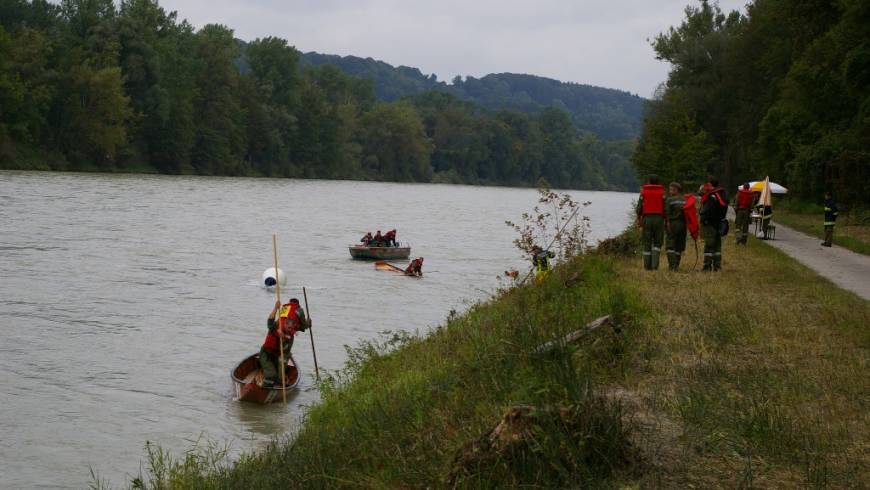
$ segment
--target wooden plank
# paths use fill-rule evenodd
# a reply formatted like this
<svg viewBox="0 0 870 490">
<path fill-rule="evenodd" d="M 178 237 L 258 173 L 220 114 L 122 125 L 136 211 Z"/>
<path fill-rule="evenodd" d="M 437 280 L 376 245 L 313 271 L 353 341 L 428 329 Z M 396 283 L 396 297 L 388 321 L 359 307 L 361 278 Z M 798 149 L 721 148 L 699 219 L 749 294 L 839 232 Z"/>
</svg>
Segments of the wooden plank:
<svg viewBox="0 0 870 490">
<path fill-rule="evenodd" d="M 595 319 L 587 324 L 583 328 L 570 333 L 561 338 L 546 342 L 542 344 L 534 349 L 534 353 L 542 353 L 553 349 L 560 346 L 575 342 L 588 334 L 605 326 L 613 326 L 611 315 L 606 315 Z"/>
</svg>

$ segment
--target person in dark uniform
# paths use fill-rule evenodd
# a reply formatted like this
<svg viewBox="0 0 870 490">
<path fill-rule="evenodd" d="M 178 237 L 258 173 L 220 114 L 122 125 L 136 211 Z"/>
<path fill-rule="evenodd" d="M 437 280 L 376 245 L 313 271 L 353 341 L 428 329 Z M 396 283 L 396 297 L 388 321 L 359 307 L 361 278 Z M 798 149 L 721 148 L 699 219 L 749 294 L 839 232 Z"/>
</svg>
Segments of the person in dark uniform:
<svg viewBox="0 0 870 490">
<path fill-rule="evenodd" d="M 685 250 L 687 229 L 684 213 L 684 208 L 686 204 L 686 200 L 681 193 L 681 185 L 675 181 L 669 184 L 668 190 L 669 194 L 666 201 L 666 248 L 669 270 L 674 271 L 678 270 L 682 255 Z"/>
<path fill-rule="evenodd" d="M 539 246 L 536 245 L 532 247 L 531 253 L 532 263 L 536 273 L 536 282 L 539 284 L 543 282 L 549 274 L 551 269 L 550 261 L 555 255 L 552 251 L 544 250 Z"/>
<path fill-rule="evenodd" d="M 704 240 L 704 264 L 703 271 L 720 271 L 722 258 L 721 252 L 722 238 L 720 232 L 721 221 L 726 217 L 728 203 L 724 189 L 720 187 L 717 179 L 711 178 L 703 187 L 704 193 L 702 197 L 701 218 L 702 232 Z"/>
<path fill-rule="evenodd" d="M 824 242 L 820 245 L 827 247 L 831 247 L 836 220 L 838 216 L 838 207 L 831 192 L 825 192 L 824 215 Z"/>
</svg>

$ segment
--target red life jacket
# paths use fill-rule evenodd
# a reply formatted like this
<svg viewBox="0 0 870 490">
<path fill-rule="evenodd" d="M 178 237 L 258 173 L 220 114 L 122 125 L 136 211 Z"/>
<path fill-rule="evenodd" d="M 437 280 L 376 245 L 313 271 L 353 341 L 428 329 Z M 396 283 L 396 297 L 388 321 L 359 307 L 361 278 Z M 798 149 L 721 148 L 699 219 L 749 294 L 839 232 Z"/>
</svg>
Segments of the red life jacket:
<svg viewBox="0 0 870 490">
<path fill-rule="evenodd" d="M 282 306 L 279 315 L 279 325 L 282 331 L 293 337 L 299 328 L 301 321 L 298 312 L 300 304 L 289 303 Z"/>
<path fill-rule="evenodd" d="M 685 203 L 683 209 L 683 211 L 687 228 L 693 240 L 697 241 L 699 236 L 699 222 L 696 207 L 696 200 L 694 194 L 685 194 Z"/>
<path fill-rule="evenodd" d="M 754 193 L 750 190 L 741 189 L 738 190 L 737 201 L 737 209 L 751 209 L 754 199 Z"/>
<path fill-rule="evenodd" d="M 274 355 L 280 355 L 280 338 L 278 333 L 278 329 L 274 329 L 276 330 L 269 331 L 266 336 L 264 342 L 262 346 L 264 350 Z"/>
<path fill-rule="evenodd" d="M 654 184 L 648 184 L 643 186 L 641 190 L 642 206 L 642 215 L 664 215 L 664 194 L 665 190 L 662 185 Z"/>
<path fill-rule="evenodd" d="M 716 199 L 721 207 L 727 207 L 727 204 L 722 197 L 721 193 L 722 189 L 720 186 L 715 188 L 709 188 L 701 198 L 702 204 L 706 204 L 707 199 L 711 196 L 715 196 Z"/>
</svg>

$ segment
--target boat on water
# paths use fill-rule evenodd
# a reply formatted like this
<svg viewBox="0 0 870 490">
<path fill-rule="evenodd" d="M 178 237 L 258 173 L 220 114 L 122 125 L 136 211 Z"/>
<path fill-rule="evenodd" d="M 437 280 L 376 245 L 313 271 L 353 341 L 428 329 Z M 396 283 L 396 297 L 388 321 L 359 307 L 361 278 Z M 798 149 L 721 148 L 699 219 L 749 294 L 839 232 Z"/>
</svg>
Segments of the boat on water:
<svg viewBox="0 0 870 490">
<path fill-rule="evenodd" d="M 284 392 L 289 393 L 297 388 L 301 376 L 297 365 L 291 354 L 286 360 L 285 375 L 285 386 L 263 387 L 263 372 L 259 363 L 259 353 L 248 356 L 243 360 L 232 370 L 231 375 L 236 393 L 236 398 L 241 401 L 265 404 L 282 401 Z"/>
<path fill-rule="evenodd" d="M 388 263 L 384 261 L 377 261 L 375 264 L 375 268 L 378 270 L 388 271 L 402 274 L 406 276 L 418 278 L 421 277 L 407 272 L 403 269 L 393 264 Z"/>
<path fill-rule="evenodd" d="M 411 247 L 406 244 L 392 247 L 370 246 L 360 244 L 348 246 L 350 254 L 353 259 L 370 260 L 390 260 L 407 259 L 410 255 Z"/>
</svg>

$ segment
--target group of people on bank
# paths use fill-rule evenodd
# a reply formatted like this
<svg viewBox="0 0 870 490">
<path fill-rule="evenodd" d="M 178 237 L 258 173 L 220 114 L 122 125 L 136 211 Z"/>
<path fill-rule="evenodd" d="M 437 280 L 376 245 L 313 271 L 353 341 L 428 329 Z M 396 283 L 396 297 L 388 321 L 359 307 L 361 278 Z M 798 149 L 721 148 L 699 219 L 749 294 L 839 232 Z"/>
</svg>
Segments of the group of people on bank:
<svg viewBox="0 0 870 490">
<path fill-rule="evenodd" d="M 704 242 L 704 260 L 703 271 L 720 271 L 722 264 L 722 239 L 729 231 L 727 216 L 729 200 L 726 192 L 717 179 L 711 177 L 697 190 L 700 197 L 700 213 L 698 209 L 696 196 L 691 193 L 683 194 L 681 185 L 676 182 L 669 183 L 667 192 L 656 176 L 651 176 L 641 190 L 636 208 L 637 224 L 642 229 L 643 265 L 645 270 L 656 270 L 659 266 L 662 244 L 664 240 L 670 271 L 678 270 L 685 249 L 687 233 L 696 242 L 700 235 Z M 773 214 L 771 204 L 761 204 L 758 198 L 760 193 L 751 189 L 749 183 L 745 183 L 739 188 L 733 204 L 735 211 L 736 244 L 747 245 L 749 224 L 755 216 L 761 222 L 762 239 L 769 240 L 773 228 L 770 224 Z M 830 192 L 825 194 L 825 240 L 822 245 L 830 248 L 838 210 Z"/>
<path fill-rule="evenodd" d="M 397 247 L 398 243 L 396 240 L 396 230 L 392 229 L 383 234 L 379 229 L 373 236 L 371 232 L 368 232 L 362 237 L 360 241 L 363 245 L 373 247 Z"/>
</svg>

